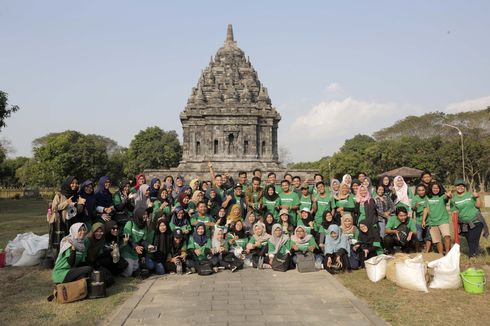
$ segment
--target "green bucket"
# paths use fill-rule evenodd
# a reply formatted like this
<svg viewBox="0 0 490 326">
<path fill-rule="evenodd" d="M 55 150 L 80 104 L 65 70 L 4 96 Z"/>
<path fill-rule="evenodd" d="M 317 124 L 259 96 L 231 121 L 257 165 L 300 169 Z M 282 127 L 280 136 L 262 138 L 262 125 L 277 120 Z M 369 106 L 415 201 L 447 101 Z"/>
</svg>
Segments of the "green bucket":
<svg viewBox="0 0 490 326">
<path fill-rule="evenodd" d="M 484 287 L 486 282 L 484 270 L 472 268 L 469 268 L 460 274 L 463 281 L 464 289 L 467 293 L 480 294 L 484 293 Z"/>
</svg>

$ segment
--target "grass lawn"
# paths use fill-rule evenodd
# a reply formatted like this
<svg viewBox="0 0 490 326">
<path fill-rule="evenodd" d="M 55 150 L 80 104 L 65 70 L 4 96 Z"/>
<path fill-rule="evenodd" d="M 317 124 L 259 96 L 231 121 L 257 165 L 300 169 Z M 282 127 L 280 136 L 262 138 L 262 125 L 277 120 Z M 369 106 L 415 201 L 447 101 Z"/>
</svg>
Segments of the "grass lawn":
<svg viewBox="0 0 490 326">
<path fill-rule="evenodd" d="M 118 278 L 115 285 L 107 290 L 108 295 L 105 299 L 87 300 L 69 304 L 63 305 L 45 301 L 47 297 L 52 293 L 53 287 L 51 279 L 51 271 L 37 267 L 9 267 L 0 269 L 0 296 L 2 300 L 0 307 L 1 325 L 70 325 L 75 324 L 82 325 L 95 324 L 99 320 L 108 315 L 136 289 L 138 280 Z M 47 233 L 48 227 L 46 220 L 47 202 L 39 200 L 0 200 L 0 247 L 5 248 L 7 241 L 13 239 L 16 234 L 31 231 L 39 235 Z"/>
<path fill-rule="evenodd" d="M 457 325 L 489 325 L 490 311 L 490 284 L 486 284 L 484 295 L 467 294 L 462 288 L 455 290 L 443 290 L 429 289 L 429 293 L 416 292 L 403 289 L 386 279 L 376 283 L 369 281 L 365 270 L 359 270 L 348 274 L 347 273 L 335 276 L 355 294 L 366 301 L 378 314 L 393 325 L 446 325 L 450 324 Z M 467 256 L 467 248 L 465 239 L 461 239 L 461 245 L 463 253 L 461 257 L 461 268 L 463 272 L 467 267 L 484 268 L 487 280 L 490 280 L 490 256 L 486 254 L 470 261 Z M 484 248 L 490 246 L 490 239 L 481 238 L 480 245 Z M 485 212 L 487 223 L 490 222 L 489 214 Z"/>
</svg>

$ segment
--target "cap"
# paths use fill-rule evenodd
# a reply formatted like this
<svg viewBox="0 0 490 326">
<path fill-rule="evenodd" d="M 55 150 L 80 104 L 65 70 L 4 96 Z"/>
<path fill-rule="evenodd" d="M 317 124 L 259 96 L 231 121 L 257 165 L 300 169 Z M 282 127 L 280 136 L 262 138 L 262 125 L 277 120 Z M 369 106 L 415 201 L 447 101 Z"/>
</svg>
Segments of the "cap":
<svg viewBox="0 0 490 326">
<path fill-rule="evenodd" d="M 183 236 L 183 233 L 181 229 L 175 229 L 173 233 L 173 237 L 178 238 L 183 238 L 184 234 Z"/>
<path fill-rule="evenodd" d="M 281 209 L 279 215 L 280 216 L 284 214 L 289 215 L 289 213 L 288 209 Z"/>
<path fill-rule="evenodd" d="M 242 185 L 240 183 L 236 183 L 234 186 L 234 189 L 239 187 L 242 188 Z"/>
<path fill-rule="evenodd" d="M 304 207 L 301 211 L 303 212 L 304 211 L 310 213 L 310 209 L 308 207 Z"/>
<path fill-rule="evenodd" d="M 462 185 L 466 186 L 466 184 L 464 180 L 462 179 L 456 179 L 455 181 L 455 185 L 458 186 L 458 185 Z"/>
</svg>

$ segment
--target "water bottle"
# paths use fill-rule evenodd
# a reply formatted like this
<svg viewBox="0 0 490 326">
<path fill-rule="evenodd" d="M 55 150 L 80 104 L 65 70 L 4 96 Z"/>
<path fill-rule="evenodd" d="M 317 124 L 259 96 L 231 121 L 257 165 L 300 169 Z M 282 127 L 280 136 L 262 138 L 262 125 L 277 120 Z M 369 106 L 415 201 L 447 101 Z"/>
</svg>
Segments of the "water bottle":
<svg viewBox="0 0 490 326">
<path fill-rule="evenodd" d="M 177 258 L 176 263 L 176 270 L 177 274 L 181 275 L 183 274 L 182 263 L 179 258 L 178 260 Z"/>
<path fill-rule="evenodd" d="M 112 255 L 113 263 L 118 263 L 120 259 L 120 254 L 119 249 L 117 244 L 115 243 L 113 246 Z"/>
</svg>

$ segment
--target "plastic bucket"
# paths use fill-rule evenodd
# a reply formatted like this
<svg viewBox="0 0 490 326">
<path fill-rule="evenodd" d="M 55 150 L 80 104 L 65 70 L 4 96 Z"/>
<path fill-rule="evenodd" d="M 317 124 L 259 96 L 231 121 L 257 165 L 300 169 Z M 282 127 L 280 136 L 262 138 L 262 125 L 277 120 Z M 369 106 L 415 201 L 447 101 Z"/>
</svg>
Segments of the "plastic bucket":
<svg viewBox="0 0 490 326">
<path fill-rule="evenodd" d="M 1 253 L 0 251 L 0 268 L 3 268 L 5 265 L 6 252 L 2 251 Z"/>
<path fill-rule="evenodd" d="M 469 268 L 460 274 L 463 281 L 464 289 L 467 293 L 481 294 L 484 293 L 484 287 L 486 282 L 485 275 L 484 271 L 481 269 Z"/>
</svg>

